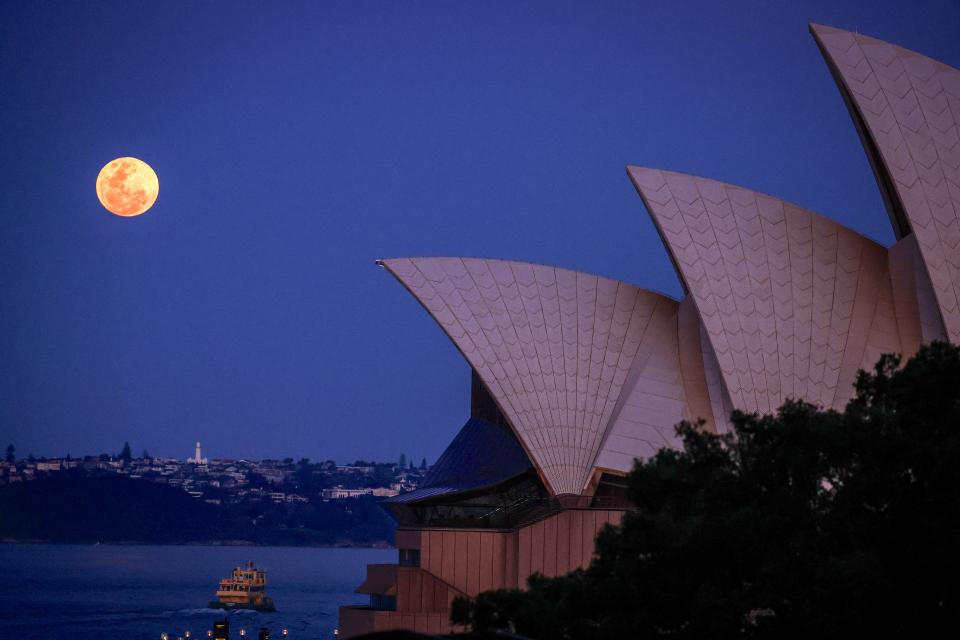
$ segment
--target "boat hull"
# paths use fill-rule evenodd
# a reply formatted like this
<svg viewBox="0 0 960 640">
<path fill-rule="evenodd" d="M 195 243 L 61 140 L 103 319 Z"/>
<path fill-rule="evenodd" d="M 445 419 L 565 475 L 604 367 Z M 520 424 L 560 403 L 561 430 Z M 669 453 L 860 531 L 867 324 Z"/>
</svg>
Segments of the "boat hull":
<svg viewBox="0 0 960 640">
<path fill-rule="evenodd" d="M 252 610 L 260 612 L 275 612 L 276 608 L 271 598 L 267 597 L 263 601 L 256 603 L 235 603 L 215 601 L 211 601 L 207 606 L 212 609 L 237 610 Z"/>
</svg>

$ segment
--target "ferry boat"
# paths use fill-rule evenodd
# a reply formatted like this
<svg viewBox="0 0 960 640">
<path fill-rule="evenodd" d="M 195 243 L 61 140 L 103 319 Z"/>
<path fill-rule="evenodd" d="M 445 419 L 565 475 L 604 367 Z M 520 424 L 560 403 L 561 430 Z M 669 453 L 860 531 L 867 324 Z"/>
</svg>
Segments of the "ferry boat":
<svg viewBox="0 0 960 640">
<path fill-rule="evenodd" d="M 264 612 L 272 612 L 276 610 L 272 599 L 265 592 L 267 580 L 265 571 L 256 569 L 252 560 L 245 568 L 235 567 L 232 572 L 231 577 L 220 581 L 216 594 L 217 599 L 209 603 L 209 608 L 230 609 L 249 609 Z"/>
</svg>

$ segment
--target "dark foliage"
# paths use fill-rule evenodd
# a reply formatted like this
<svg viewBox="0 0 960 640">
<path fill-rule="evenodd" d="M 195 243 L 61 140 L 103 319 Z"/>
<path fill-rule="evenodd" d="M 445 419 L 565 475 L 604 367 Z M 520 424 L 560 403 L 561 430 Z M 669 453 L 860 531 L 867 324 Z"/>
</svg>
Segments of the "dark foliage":
<svg viewBox="0 0 960 640">
<path fill-rule="evenodd" d="M 597 557 L 588 569 L 552 579 L 534 576 L 527 591 L 497 591 L 455 604 L 453 621 L 480 629 L 510 629 L 535 638 L 714 638 L 937 637 L 960 626 L 960 411 L 960 349 L 939 342 L 924 348 L 901 369 L 897 357 L 884 356 L 870 373 L 860 372 L 855 396 L 842 414 L 788 401 L 775 416 L 734 413 L 732 435 L 704 434 L 688 423 L 678 426 L 685 450 L 664 450 L 647 462 L 637 463 L 628 480 L 635 509 L 626 514 L 621 526 L 603 529 L 597 540 Z"/>
<path fill-rule="evenodd" d="M 210 529 L 215 513 L 211 505 L 196 501 L 180 489 L 116 476 L 87 477 L 78 472 L 66 472 L 34 481 L 5 486 L 0 491 L 0 537 L 21 540 L 41 540 L 54 542 L 139 541 L 164 543 L 203 539 Z"/>
</svg>

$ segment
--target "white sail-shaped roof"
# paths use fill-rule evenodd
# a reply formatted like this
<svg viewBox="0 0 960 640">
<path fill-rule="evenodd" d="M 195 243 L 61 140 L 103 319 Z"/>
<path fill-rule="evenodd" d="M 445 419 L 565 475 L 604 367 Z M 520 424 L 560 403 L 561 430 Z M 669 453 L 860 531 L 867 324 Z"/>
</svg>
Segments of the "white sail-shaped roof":
<svg viewBox="0 0 960 640">
<path fill-rule="evenodd" d="M 826 407 L 842 408 L 850 396 L 858 368 L 870 368 L 881 353 L 901 351 L 885 248 L 838 223 L 778 199 L 732 185 L 688 175 L 633 166 L 627 169 L 665 242 L 687 290 L 695 302 L 735 409 L 772 413 L 789 397 Z"/>
<path fill-rule="evenodd" d="M 379 261 L 417 298 L 450 337 L 486 385 L 554 494 L 583 492 L 596 466 L 628 472 L 634 457 L 649 455 L 672 440 L 676 422 L 702 417 L 712 424 L 710 401 L 703 373 L 692 366 L 683 371 L 677 329 L 677 301 L 616 280 L 558 268 L 511 261 L 463 258 L 411 258 Z"/>
<path fill-rule="evenodd" d="M 935 295 L 947 339 L 960 344 L 960 71 L 912 51 L 866 36 L 820 25 L 811 25 L 811 31 L 826 58 L 850 109 L 887 202 L 898 237 L 914 234 Z"/>
<path fill-rule="evenodd" d="M 789 398 L 840 409 L 851 396 L 858 369 L 871 367 L 882 353 L 912 354 L 922 343 L 943 337 L 960 343 L 960 72 L 925 57 L 858 34 L 812 25 L 812 29 L 852 109 L 900 239 L 890 250 L 831 220 L 771 196 L 708 179 L 638 167 L 627 168 L 665 242 L 689 296 L 681 303 L 623 282 L 558 268 L 509 261 L 461 258 L 413 258 L 381 261 L 431 313 L 486 385 L 553 494 L 583 493 L 597 470 L 629 471 L 633 459 L 676 444 L 673 426 L 681 420 L 705 419 L 707 429 L 723 431 L 731 408 L 772 414 Z"/>
</svg>

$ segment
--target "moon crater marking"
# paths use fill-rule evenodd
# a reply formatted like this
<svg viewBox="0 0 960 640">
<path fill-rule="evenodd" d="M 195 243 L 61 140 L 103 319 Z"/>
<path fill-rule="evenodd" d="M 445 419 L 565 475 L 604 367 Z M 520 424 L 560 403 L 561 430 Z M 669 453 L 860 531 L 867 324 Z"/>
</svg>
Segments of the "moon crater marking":
<svg viewBox="0 0 960 640">
<path fill-rule="evenodd" d="M 140 215 L 152 207 L 158 197 L 159 185 L 157 175 L 147 163 L 132 157 L 121 157 L 110 162 L 102 168 L 97 178 L 96 187 L 98 198 L 103 206 L 113 214 L 124 217 L 130 217 Z"/>
</svg>

